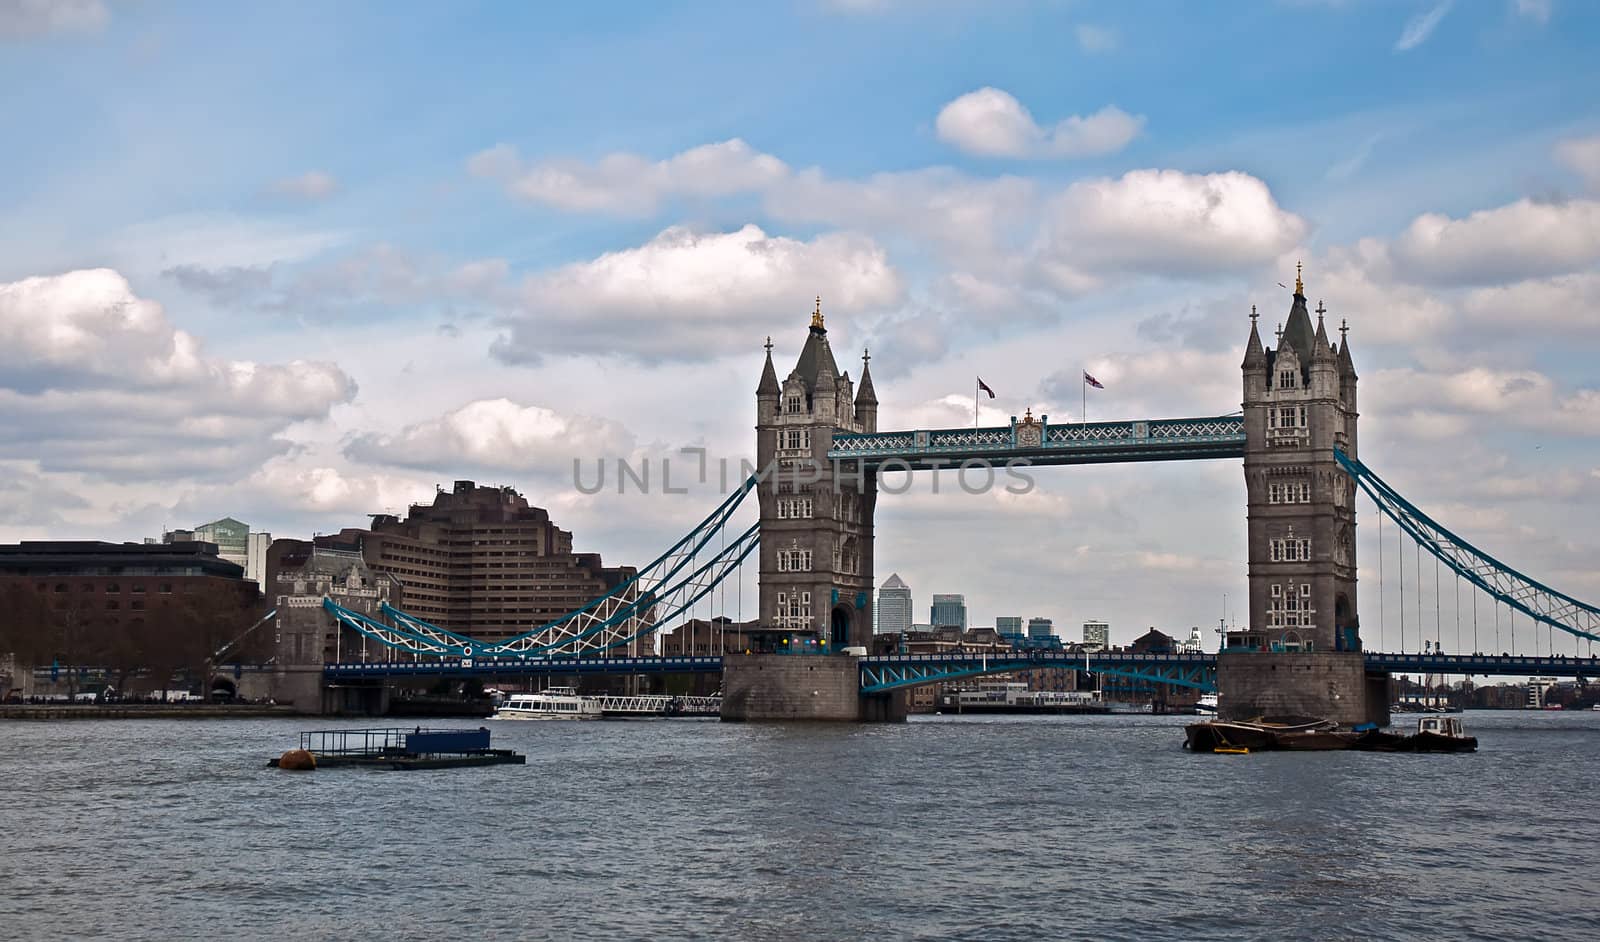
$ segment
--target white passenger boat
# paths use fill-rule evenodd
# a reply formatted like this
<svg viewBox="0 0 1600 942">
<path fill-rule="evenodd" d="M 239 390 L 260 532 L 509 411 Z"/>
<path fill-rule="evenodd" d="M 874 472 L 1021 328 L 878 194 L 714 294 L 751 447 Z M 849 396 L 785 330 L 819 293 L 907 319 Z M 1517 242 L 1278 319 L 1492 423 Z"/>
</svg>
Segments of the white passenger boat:
<svg viewBox="0 0 1600 942">
<path fill-rule="evenodd" d="M 1216 716 L 1218 713 L 1218 694 L 1214 693 L 1209 693 L 1201 695 L 1195 706 L 1195 714 L 1205 716 Z"/>
<path fill-rule="evenodd" d="M 602 707 L 599 701 L 580 696 L 573 687 L 551 687 L 537 693 L 513 694 L 496 709 L 493 718 L 502 719 L 541 720 L 550 719 L 599 719 L 602 715 Z"/>
</svg>

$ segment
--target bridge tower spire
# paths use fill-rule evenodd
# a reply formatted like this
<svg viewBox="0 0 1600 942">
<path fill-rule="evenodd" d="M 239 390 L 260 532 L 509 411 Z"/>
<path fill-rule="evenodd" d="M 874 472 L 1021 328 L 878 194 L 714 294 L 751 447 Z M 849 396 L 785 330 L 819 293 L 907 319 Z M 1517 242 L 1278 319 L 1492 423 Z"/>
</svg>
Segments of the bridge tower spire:
<svg viewBox="0 0 1600 942">
<path fill-rule="evenodd" d="M 1333 455 L 1336 448 L 1353 457 L 1356 452 L 1356 378 L 1346 339 L 1335 353 L 1322 318 L 1327 310 L 1319 303 L 1317 326 L 1312 326 L 1299 270 L 1290 312 L 1274 349 L 1262 349 L 1253 322 L 1243 367 L 1243 408 L 1246 436 L 1244 470 L 1247 488 L 1249 617 L 1244 645 L 1273 650 L 1328 652 L 1361 650 L 1357 610 L 1354 501 L 1356 483 L 1338 467 Z"/>
<path fill-rule="evenodd" d="M 869 645 L 872 629 L 873 535 L 876 483 L 873 473 L 832 466 L 827 458 L 834 432 L 875 432 L 877 400 L 864 360 L 859 396 L 848 372 L 840 372 L 832 352 L 819 297 L 796 365 L 780 384 L 772 365 L 770 346 L 757 396 L 757 462 L 763 477 L 758 496 L 760 515 L 759 617 L 762 627 L 808 635 L 836 650 L 847 645 Z"/>
</svg>

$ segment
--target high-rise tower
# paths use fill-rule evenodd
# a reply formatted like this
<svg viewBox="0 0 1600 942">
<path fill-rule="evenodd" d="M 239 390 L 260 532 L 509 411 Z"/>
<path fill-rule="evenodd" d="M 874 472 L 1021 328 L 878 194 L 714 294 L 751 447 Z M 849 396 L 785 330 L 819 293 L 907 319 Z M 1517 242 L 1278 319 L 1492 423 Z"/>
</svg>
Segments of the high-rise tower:
<svg viewBox="0 0 1600 942">
<path fill-rule="evenodd" d="M 1354 501 L 1356 484 L 1334 461 L 1334 449 L 1357 457 L 1356 377 L 1346 332 L 1337 347 L 1330 344 L 1320 302 L 1315 328 L 1308 313 L 1303 281 L 1297 274 L 1291 309 L 1272 349 L 1265 348 L 1257 331 L 1255 310 L 1243 365 L 1243 412 L 1246 430 L 1244 471 L 1247 488 L 1249 615 L 1246 643 L 1270 650 L 1331 652 L 1361 649 L 1357 611 Z"/>
<path fill-rule="evenodd" d="M 757 393 L 757 462 L 765 477 L 759 487 L 760 525 L 760 616 L 763 626 L 811 633 L 835 647 L 869 644 L 872 631 L 872 524 L 876 490 L 873 476 L 831 467 L 827 456 L 834 432 L 876 432 L 877 402 L 864 352 L 860 388 L 856 391 L 848 374 L 839 372 L 829 342 L 819 297 L 797 365 L 780 384 L 773 364 L 771 340 Z"/>
</svg>

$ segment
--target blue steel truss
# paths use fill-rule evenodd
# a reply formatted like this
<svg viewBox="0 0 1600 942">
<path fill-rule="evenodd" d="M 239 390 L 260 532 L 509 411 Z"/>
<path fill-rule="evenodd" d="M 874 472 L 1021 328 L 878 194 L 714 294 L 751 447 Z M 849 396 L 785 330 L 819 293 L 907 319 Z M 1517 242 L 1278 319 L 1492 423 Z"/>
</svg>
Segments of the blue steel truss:
<svg viewBox="0 0 1600 942">
<path fill-rule="evenodd" d="M 966 429 L 920 430 L 833 435 L 828 457 L 834 461 L 860 461 L 870 467 L 906 466 L 916 469 L 954 466 L 966 460 L 986 461 L 999 466 L 1017 458 L 1044 465 L 1243 457 L 1245 442 L 1244 422 L 1241 415 L 1215 417 L 1053 424 L 1047 418 L 1014 420 L 1009 426 Z"/>
<path fill-rule="evenodd" d="M 1066 652 L 1007 652 L 994 655 L 973 654 L 883 655 L 861 658 L 861 687 L 863 693 L 880 693 L 933 683 L 941 683 L 984 674 L 1054 668 L 1078 670 L 1206 691 L 1215 691 L 1215 654 L 1141 654 L 1126 652 L 1104 652 L 1089 654 Z"/>
<path fill-rule="evenodd" d="M 1541 622 L 1578 637 L 1600 641 L 1600 609 L 1550 588 L 1522 574 L 1476 548 L 1427 516 L 1359 461 L 1336 449 L 1333 455 L 1340 465 L 1373 500 L 1379 509 L 1398 524 L 1409 536 L 1452 570 L 1495 598 Z"/>
<path fill-rule="evenodd" d="M 1087 656 L 1072 651 L 991 656 L 965 654 L 876 656 L 861 658 L 862 693 L 874 693 L 992 673 L 1058 667 L 1209 690 L 1214 678 L 1216 654 L 1134 654 L 1115 651 Z M 642 674 L 698 672 L 720 673 L 724 658 L 713 655 L 659 657 L 651 656 L 514 657 L 501 655 L 484 657 L 445 657 L 414 661 L 345 662 L 325 665 L 324 672 L 329 681 L 374 680 L 412 676 L 494 677 L 525 673 Z M 1399 673 L 1478 676 L 1543 676 L 1574 677 L 1582 681 L 1600 679 L 1600 657 L 1449 655 L 1365 652 L 1366 669 Z"/>
</svg>

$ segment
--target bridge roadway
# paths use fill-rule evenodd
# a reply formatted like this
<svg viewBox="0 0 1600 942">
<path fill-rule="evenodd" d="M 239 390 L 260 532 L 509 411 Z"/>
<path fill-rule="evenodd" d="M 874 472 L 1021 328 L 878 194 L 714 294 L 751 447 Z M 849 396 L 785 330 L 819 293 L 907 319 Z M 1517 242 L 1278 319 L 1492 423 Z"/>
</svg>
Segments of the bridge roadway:
<svg viewBox="0 0 1600 942">
<path fill-rule="evenodd" d="M 879 692 L 991 673 L 1046 668 L 1074 669 L 1206 690 L 1215 689 L 1215 653 L 1151 654 L 1108 652 L 1031 651 L 994 654 L 894 654 L 860 657 L 863 692 Z M 325 681 L 337 683 L 402 679 L 408 677 L 481 677 L 531 675 L 721 673 L 723 658 L 718 655 L 660 657 L 577 657 L 448 659 L 383 662 L 330 663 L 324 667 Z M 1448 675 L 1600 678 L 1600 658 L 1592 657 L 1366 653 L 1367 668 L 1395 673 Z"/>
</svg>

